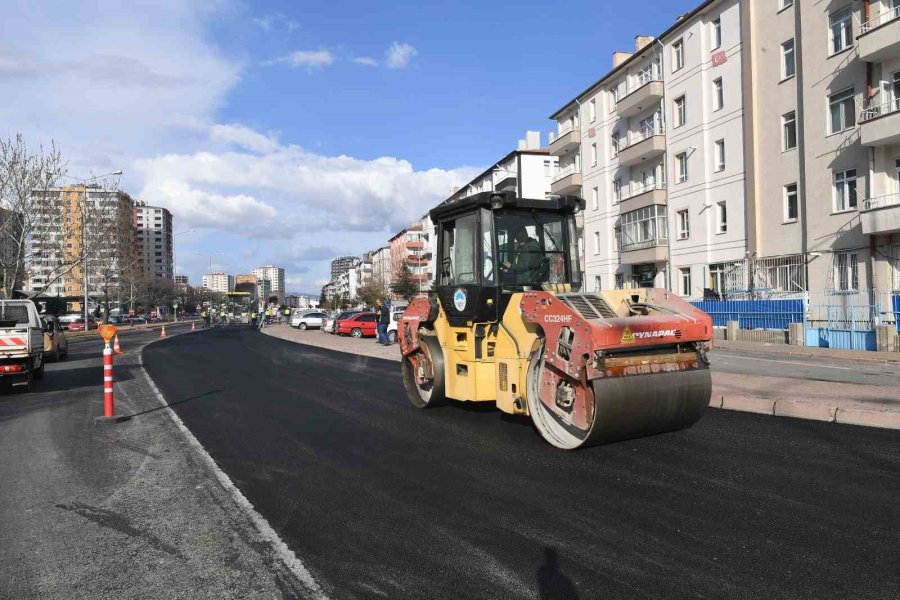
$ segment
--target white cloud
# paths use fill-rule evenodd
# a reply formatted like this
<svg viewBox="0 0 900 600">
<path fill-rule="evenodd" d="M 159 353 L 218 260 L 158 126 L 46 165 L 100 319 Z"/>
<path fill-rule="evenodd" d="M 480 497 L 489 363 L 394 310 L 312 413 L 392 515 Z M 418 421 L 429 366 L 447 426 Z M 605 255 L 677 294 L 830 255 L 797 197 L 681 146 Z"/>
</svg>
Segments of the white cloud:
<svg viewBox="0 0 900 600">
<path fill-rule="evenodd" d="M 324 50 L 304 50 L 292 52 L 288 55 L 273 59 L 262 63 L 264 65 L 270 65 L 284 63 L 294 68 L 305 68 L 309 70 L 316 69 L 331 65 L 335 62 L 335 57 L 330 51 Z"/>
<path fill-rule="evenodd" d="M 282 13 L 277 13 L 273 14 L 268 14 L 261 17 L 257 17 L 250 19 L 253 23 L 262 29 L 267 32 L 271 31 L 280 25 L 285 27 L 289 32 L 293 31 L 299 27 L 299 24 L 295 21 L 287 17 Z"/>
<path fill-rule="evenodd" d="M 404 68 L 408 65 L 412 58 L 416 56 L 418 52 L 412 45 L 405 43 L 400 43 L 394 41 L 387 51 L 386 60 L 387 68 L 396 69 Z"/>
<path fill-rule="evenodd" d="M 355 63 L 366 66 L 375 67 L 379 64 L 377 60 L 371 57 L 365 56 L 360 56 L 352 59 Z"/>
<path fill-rule="evenodd" d="M 250 151 L 261 153 L 265 153 L 274 151 L 278 145 L 277 141 L 271 137 L 259 133 L 247 127 L 233 124 L 229 125 L 216 124 L 210 130 L 210 138 L 214 141 L 220 141 L 226 143 L 232 144 Z"/>
</svg>

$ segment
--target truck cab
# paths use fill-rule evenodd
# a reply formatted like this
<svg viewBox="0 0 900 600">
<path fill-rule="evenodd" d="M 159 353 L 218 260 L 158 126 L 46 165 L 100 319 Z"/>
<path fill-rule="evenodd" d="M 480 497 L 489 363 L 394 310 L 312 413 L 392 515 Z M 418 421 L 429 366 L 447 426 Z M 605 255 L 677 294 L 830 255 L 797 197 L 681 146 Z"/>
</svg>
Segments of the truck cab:
<svg viewBox="0 0 900 600">
<path fill-rule="evenodd" d="M 34 379 L 42 379 L 44 372 L 44 336 L 43 325 L 36 306 L 31 300 L 18 299 L 16 300 L 0 300 L 0 378 L 15 386 L 21 386 L 30 391 Z"/>
</svg>

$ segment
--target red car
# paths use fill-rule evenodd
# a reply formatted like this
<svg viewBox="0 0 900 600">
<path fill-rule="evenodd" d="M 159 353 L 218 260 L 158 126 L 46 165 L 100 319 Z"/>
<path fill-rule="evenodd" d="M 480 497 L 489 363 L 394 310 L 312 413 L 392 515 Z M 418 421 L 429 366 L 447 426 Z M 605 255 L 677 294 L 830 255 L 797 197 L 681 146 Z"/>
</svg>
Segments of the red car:
<svg viewBox="0 0 900 600">
<path fill-rule="evenodd" d="M 377 314 L 372 312 L 363 312 L 338 321 L 335 326 L 335 332 L 340 335 L 349 335 L 356 338 L 367 337 L 374 337 L 376 334 Z"/>
<path fill-rule="evenodd" d="M 85 331 L 83 318 L 82 320 L 70 322 L 68 325 L 68 329 L 70 332 L 81 331 Z M 89 330 L 93 330 L 98 329 L 98 323 L 92 319 L 88 323 Z"/>
</svg>

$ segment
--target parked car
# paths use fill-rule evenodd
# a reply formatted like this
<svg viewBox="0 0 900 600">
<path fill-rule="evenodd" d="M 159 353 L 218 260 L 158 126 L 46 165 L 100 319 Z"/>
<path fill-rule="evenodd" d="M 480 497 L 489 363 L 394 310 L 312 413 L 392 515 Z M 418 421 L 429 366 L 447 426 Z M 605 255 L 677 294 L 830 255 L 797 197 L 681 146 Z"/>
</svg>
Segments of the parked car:
<svg viewBox="0 0 900 600">
<path fill-rule="evenodd" d="M 399 321 L 402 316 L 403 312 L 407 309 L 408 305 L 395 305 L 391 307 L 390 322 L 387 331 L 388 342 L 392 344 L 397 342 Z"/>
<path fill-rule="evenodd" d="M 75 320 L 69 321 L 66 330 L 72 332 L 81 331 L 85 331 L 85 326 L 83 318 L 79 318 Z M 98 329 L 99 325 L 93 318 L 88 321 L 88 330 L 93 330 Z"/>
<path fill-rule="evenodd" d="M 361 312 L 344 319 L 337 319 L 335 329 L 336 333 L 340 335 L 349 335 L 354 338 L 371 337 L 376 335 L 377 314 L 373 312 Z"/>
<path fill-rule="evenodd" d="M 57 317 L 50 315 L 41 316 L 43 321 L 44 355 L 46 360 L 55 362 L 65 358 L 68 354 L 68 341 L 65 332 L 62 328 Z"/>
<path fill-rule="evenodd" d="M 290 321 L 290 325 L 302 330 L 313 328 L 321 328 L 327 318 L 327 314 L 323 312 L 310 312 L 297 315 L 292 315 Z"/>
<path fill-rule="evenodd" d="M 336 325 L 339 320 L 346 319 L 351 317 L 362 312 L 362 311 L 354 310 L 356 311 L 346 311 L 338 313 L 333 319 L 329 319 L 323 328 L 323 332 L 327 332 L 329 333 L 336 334 Z"/>
</svg>

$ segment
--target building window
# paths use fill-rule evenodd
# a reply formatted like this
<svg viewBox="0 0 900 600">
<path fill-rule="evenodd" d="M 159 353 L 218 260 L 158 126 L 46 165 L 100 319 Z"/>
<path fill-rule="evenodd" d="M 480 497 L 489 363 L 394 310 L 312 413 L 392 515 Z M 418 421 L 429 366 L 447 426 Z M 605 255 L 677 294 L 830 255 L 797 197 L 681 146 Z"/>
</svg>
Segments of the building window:
<svg viewBox="0 0 900 600">
<path fill-rule="evenodd" d="M 551 177 L 553 173 L 552 172 L 551 161 L 547 160 L 545 160 L 544 162 L 543 160 L 544 172 L 544 176 L 547 177 Z"/>
<path fill-rule="evenodd" d="M 784 216 L 785 222 L 793 222 L 797 220 L 799 208 L 798 207 L 797 184 L 795 183 L 784 186 Z"/>
<path fill-rule="evenodd" d="M 839 52 L 851 46 L 853 41 L 852 32 L 852 10 L 850 6 L 831 14 L 829 18 L 832 54 Z"/>
<path fill-rule="evenodd" d="M 620 137 L 617 132 L 612 134 L 611 139 L 611 145 L 612 157 L 616 157 L 618 155 L 620 143 Z"/>
<path fill-rule="evenodd" d="M 668 240 L 668 231 L 666 217 L 666 207 L 662 205 L 651 205 L 640 209 L 622 214 L 615 228 L 618 251 L 628 251 L 666 245 Z"/>
<path fill-rule="evenodd" d="M 680 96 L 674 100 L 674 127 L 680 127 L 686 123 L 686 105 L 685 96 Z"/>
<path fill-rule="evenodd" d="M 835 212 L 839 212 L 851 210 L 857 208 L 857 182 L 856 169 L 851 169 L 834 173 L 834 204 Z"/>
<path fill-rule="evenodd" d="M 616 177 L 613 181 L 613 196 L 616 202 L 622 201 L 622 188 L 621 177 Z"/>
<path fill-rule="evenodd" d="M 680 153 L 676 155 L 677 177 L 677 182 L 680 183 L 687 181 L 688 175 L 687 153 Z"/>
<path fill-rule="evenodd" d="M 721 16 L 712 21 L 712 49 L 718 49 L 722 44 L 722 37 L 721 20 Z"/>
<path fill-rule="evenodd" d="M 599 209 L 599 187 L 592 187 L 592 207 L 595 211 Z"/>
<path fill-rule="evenodd" d="M 724 106 L 724 94 L 722 78 L 718 78 L 713 81 L 713 110 L 716 111 L 722 109 Z"/>
<path fill-rule="evenodd" d="M 854 89 L 852 88 L 829 96 L 830 128 L 829 134 L 832 134 L 840 132 L 855 126 L 855 110 Z"/>
<path fill-rule="evenodd" d="M 724 140 L 717 140 L 715 143 L 715 162 L 714 169 L 716 172 L 723 171 L 725 167 L 725 144 Z"/>
<path fill-rule="evenodd" d="M 782 55 L 782 79 L 786 79 L 795 75 L 795 63 L 794 40 L 792 39 L 785 42 L 781 45 Z"/>
<path fill-rule="evenodd" d="M 672 44 L 672 52 L 673 72 L 676 72 L 684 67 L 684 47 L 683 40 L 680 39 Z"/>
<path fill-rule="evenodd" d="M 721 201 L 717 203 L 717 233 L 721 234 L 727 232 L 727 205 L 726 201 Z"/>
<path fill-rule="evenodd" d="M 782 115 L 783 135 L 783 150 L 786 151 L 796 148 L 797 142 L 797 135 L 796 116 L 794 111 Z"/>
<path fill-rule="evenodd" d="M 589 103 L 589 118 L 592 123 L 596 121 L 596 102 L 593 98 Z"/>
<path fill-rule="evenodd" d="M 780 0 L 780 8 L 783 9 L 787 8 L 793 5 L 794 1 L 795 0 Z"/>
<path fill-rule="evenodd" d="M 683 296 L 690 296 L 692 287 L 691 278 L 691 267 L 679 267 L 680 277 L 680 294 Z"/>
<path fill-rule="evenodd" d="M 594 254 L 597 255 L 600 253 L 600 232 L 595 230 L 594 235 Z"/>
<path fill-rule="evenodd" d="M 683 240 L 690 238 L 690 230 L 689 209 L 678 210 L 676 214 L 677 230 L 677 240 Z"/>
<path fill-rule="evenodd" d="M 597 166 L 598 161 L 597 144 L 593 142 L 590 147 L 590 151 L 591 161 L 592 166 Z"/>
<path fill-rule="evenodd" d="M 834 291 L 849 292 L 858 290 L 858 273 L 857 254 L 854 252 L 837 252 L 833 254 L 833 261 Z"/>
</svg>

